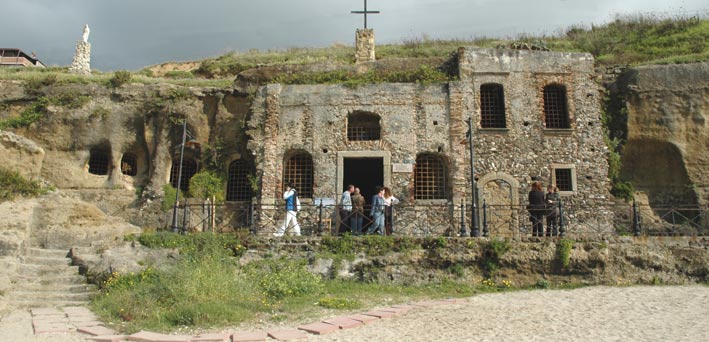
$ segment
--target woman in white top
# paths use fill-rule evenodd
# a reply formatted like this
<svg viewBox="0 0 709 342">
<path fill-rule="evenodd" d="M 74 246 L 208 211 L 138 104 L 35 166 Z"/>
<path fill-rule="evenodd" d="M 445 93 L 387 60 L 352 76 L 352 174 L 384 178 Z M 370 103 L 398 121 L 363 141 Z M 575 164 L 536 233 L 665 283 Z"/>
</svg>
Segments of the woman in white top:
<svg viewBox="0 0 709 342">
<path fill-rule="evenodd" d="M 384 186 L 384 193 L 383 198 L 385 206 L 385 227 L 386 235 L 391 235 L 392 231 L 393 213 L 392 205 L 395 205 L 399 203 L 399 201 L 393 194 L 390 188 Z"/>
</svg>

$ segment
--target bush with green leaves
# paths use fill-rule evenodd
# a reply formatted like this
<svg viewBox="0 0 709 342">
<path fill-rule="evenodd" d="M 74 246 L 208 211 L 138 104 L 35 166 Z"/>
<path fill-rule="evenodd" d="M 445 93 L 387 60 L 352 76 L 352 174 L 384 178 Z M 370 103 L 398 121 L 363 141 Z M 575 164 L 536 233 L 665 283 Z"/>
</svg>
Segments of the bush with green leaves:
<svg viewBox="0 0 709 342">
<path fill-rule="evenodd" d="M 47 190 L 41 186 L 39 182 L 31 180 L 28 180 L 18 172 L 0 167 L 0 202 L 5 201 L 12 200 L 18 196 L 27 196 L 31 197 L 40 195 L 45 193 Z"/>
<path fill-rule="evenodd" d="M 116 88 L 121 86 L 122 85 L 130 82 L 132 78 L 132 73 L 128 71 L 122 70 L 120 70 L 115 72 L 113 77 L 109 79 L 109 83 L 111 87 Z"/>
<path fill-rule="evenodd" d="M 177 190 L 172 185 L 168 183 L 163 186 L 163 192 L 164 194 L 162 198 L 161 205 L 161 209 L 166 212 L 172 209 L 176 202 Z M 179 192 L 179 197 L 184 199 L 184 195 L 181 189 Z"/>
<path fill-rule="evenodd" d="M 556 254 L 562 268 L 567 268 L 570 264 L 570 259 L 571 251 L 574 245 L 574 241 L 567 239 L 562 239 L 558 241 L 556 248 Z"/>
<path fill-rule="evenodd" d="M 191 197 L 203 199 L 210 199 L 214 198 L 216 202 L 223 202 L 225 198 L 224 189 L 224 180 L 214 172 L 206 170 L 199 172 L 193 176 L 191 178 L 189 182 L 189 192 Z"/>
<path fill-rule="evenodd" d="M 253 264 L 249 269 L 249 274 L 253 279 L 257 280 L 260 288 L 267 297 L 272 300 L 281 300 L 287 297 L 294 297 L 321 292 L 323 285 L 321 277 L 309 272 L 304 263 L 293 260 L 279 259 L 281 260 L 271 260 Z"/>
</svg>

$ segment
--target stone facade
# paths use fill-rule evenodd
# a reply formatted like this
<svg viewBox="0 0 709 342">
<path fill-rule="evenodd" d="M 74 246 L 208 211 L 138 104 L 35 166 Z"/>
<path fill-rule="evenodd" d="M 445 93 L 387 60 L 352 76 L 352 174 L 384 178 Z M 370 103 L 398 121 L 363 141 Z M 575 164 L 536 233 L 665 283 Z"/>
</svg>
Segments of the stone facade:
<svg viewBox="0 0 709 342">
<path fill-rule="evenodd" d="M 465 200 L 470 204 L 471 188 L 469 146 L 465 144 L 468 118 L 472 116 L 478 201 L 495 207 L 500 220 L 490 217 L 491 235 L 515 235 L 529 225 L 523 209 L 532 176 L 539 177 L 546 183 L 555 182 L 556 168 L 571 177 L 568 191 L 561 192 L 569 208 L 568 223 L 578 233 L 590 229 L 611 232 L 611 217 L 603 208 L 608 199 L 607 167 L 600 117 L 599 87 L 593 80 L 593 59 L 589 54 L 485 49 L 460 49 L 460 81 L 429 85 L 411 84 L 375 84 L 352 89 L 339 85 L 269 85 L 260 89 L 253 101 L 248 147 L 255 156 L 256 173 L 262 177 L 260 205 L 280 205 L 280 200 L 286 160 L 295 153 L 311 156 L 313 165 L 312 199 L 329 198 L 335 201 L 348 181 L 345 166 L 349 160 L 379 159 L 379 164 L 362 164 L 382 169 L 372 174 L 392 189 L 402 201 L 403 226 L 396 227 L 399 234 L 455 234 L 458 228 L 453 224 L 461 214 L 457 206 Z M 481 127 L 480 87 L 484 84 L 500 84 L 504 90 L 504 127 L 492 129 Z M 562 85 L 565 90 L 569 128 L 545 129 L 543 88 L 549 84 Z M 427 156 L 439 161 L 445 177 L 437 185 L 444 195 L 420 198 L 420 190 L 415 183 L 417 160 Z M 355 124 L 356 113 L 367 113 L 378 118 L 381 136 L 377 139 L 361 141 L 348 137 L 348 126 Z M 273 216 L 265 212 L 260 221 L 272 222 Z M 365 197 L 372 196 L 372 189 L 362 188 Z"/>
<path fill-rule="evenodd" d="M 356 29 L 355 45 L 356 49 L 355 56 L 355 61 L 358 63 L 363 62 L 376 61 L 375 52 L 375 35 L 373 29 Z"/>
<path fill-rule="evenodd" d="M 69 70 L 74 73 L 85 74 L 90 74 L 91 72 L 90 64 L 91 54 L 91 44 L 82 40 L 79 40 L 76 45 L 76 48 L 72 63 L 70 66 Z"/>
</svg>

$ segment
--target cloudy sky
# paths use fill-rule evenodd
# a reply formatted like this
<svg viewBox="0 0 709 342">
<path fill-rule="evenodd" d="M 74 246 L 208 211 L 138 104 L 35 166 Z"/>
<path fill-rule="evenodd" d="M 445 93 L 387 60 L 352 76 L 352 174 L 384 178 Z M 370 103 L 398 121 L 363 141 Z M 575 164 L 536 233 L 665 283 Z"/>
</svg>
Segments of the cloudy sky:
<svg viewBox="0 0 709 342">
<path fill-rule="evenodd" d="M 107 71 L 123 69 L 134 70 L 168 61 L 186 61 L 221 55 L 230 51 L 246 51 L 250 49 L 282 49 L 290 47 L 325 47 L 336 43 L 354 44 L 354 29 L 363 26 L 363 16 L 350 14 L 350 10 L 362 10 L 364 0 L 200 0 L 196 1 L 174 0 L 0 0 L 0 47 L 19 48 L 29 53 L 34 51 L 45 64 L 64 66 L 71 64 L 75 44 L 81 37 L 84 24 L 89 24 L 91 31 L 89 41 L 92 45 L 92 68 Z M 613 19 L 616 14 L 651 13 L 664 16 L 687 15 L 708 16 L 709 8 L 708 0 L 368 0 L 368 8 L 382 13 L 368 16 L 368 26 L 375 29 L 378 44 L 399 42 L 424 36 L 435 38 L 515 37 L 520 34 L 556 34 L 573 25 L 601 24 Z"/>
</svg>

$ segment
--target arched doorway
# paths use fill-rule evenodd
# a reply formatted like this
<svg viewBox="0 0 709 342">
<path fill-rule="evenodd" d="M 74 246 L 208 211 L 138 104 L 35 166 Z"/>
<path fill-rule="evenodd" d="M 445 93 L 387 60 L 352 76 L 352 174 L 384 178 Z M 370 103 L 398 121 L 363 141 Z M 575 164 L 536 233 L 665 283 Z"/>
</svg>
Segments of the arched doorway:
<svg viewBox="0 0 709 342">
<path fill-rule="evenodd" d="M 488 230 L 490 236 L 501 237 L 516 237 L 520 235 L 519 214 L 519 183 L 511 176 L 507 174 L 499 172 L 493 172 L 482 177 L 478 182 L 478 198 L 481 209 L 484 203 Z"/>
</svg>

